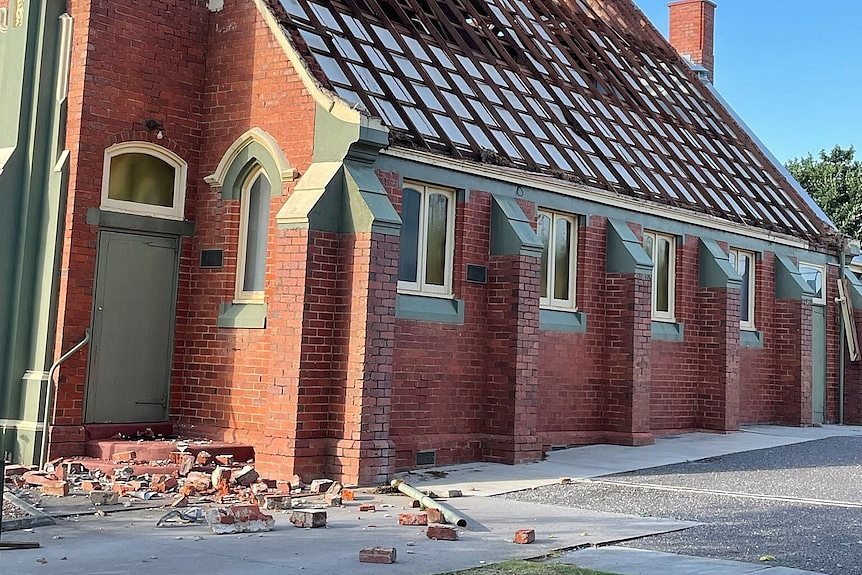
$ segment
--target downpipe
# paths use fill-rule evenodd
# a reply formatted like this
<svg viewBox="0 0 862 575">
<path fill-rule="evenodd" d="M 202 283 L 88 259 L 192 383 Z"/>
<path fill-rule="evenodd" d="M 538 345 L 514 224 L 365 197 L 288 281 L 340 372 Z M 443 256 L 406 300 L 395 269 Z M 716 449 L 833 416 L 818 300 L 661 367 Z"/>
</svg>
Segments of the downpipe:
<svg viewBox="0 0 862 575">
<path fill-rule="evenodd" d="M 838 382 L 839 386 L 838 393 L 838 424 L 844 425 L 845 398 L 846 342 L 846 329 L 849 327 L 845 325 L 844 314 L 839 308 L 839 365 Z M 842 243 L 842 248 L 839 255 L 839 281 L 844 282 L 846 271 L 846 251 L 848 247 L 846 238 Z M 851 297 L 850 294 L 845 293 L 845 297 Z"/>
<path fill-rule="evenodd" d="M 90 342 L 91 333 L 89 328 L 88 328 L 83 339 L 53 363 L 50 368 L 48 374 L 48 385 L 43 410 L 43 429 L 41 441 L 39 463 L 39 468 L 43 469 L 47 462 L 48 442 L 50 422 L 53 421 L 54 399 L 56 392 L 57 384 L 54 379 L 55 374 L 61 364 L 66 361 L 82 348 Z"/>
</svg>

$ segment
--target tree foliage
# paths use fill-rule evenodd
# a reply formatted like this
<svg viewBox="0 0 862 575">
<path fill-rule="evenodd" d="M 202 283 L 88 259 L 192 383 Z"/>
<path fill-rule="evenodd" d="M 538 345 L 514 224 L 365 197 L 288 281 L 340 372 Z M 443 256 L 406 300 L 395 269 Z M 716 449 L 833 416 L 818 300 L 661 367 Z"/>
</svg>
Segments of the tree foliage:
<svg viewBox="0 0 862 575">
<path fill-rule="evenodd" d="M 821 151 L 816 159 L 811 154 L 803 158 L 789 160 L 786 166 L 793 176 L 815 200 L 832 220 L 842 233 L 852 238 L 862 239 L 862 161 L 855 159 L 855 149 L 836 146 L 831 152 Z"/>
</svg>

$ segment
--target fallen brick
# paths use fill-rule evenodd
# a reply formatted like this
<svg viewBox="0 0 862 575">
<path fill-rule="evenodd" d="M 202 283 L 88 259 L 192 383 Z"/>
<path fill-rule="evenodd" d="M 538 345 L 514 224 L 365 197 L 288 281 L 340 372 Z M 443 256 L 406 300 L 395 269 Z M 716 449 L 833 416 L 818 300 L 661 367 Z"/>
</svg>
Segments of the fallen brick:
<svg viewBox="0 0 862 575">
<path fill-rule="evenodd" d="M 218 464 L 226 466 L 232 466 L 234 462 L 234 456 L 230 454 L 225 454 L 223 455 L 215 455 L 215 459 Z"/>
<path fill-rule="evenodd" d="M 253 466 L 247 465 L 233 475 L 233 478 L 236 483 L 242 486 L 247 487 L 254 483 L 259 478 L 259 474 L 255 470 Z"/>
<path fill-rule="evenodd" d="M 272 516 L 262 513 L 257 505 L 235 505 L 225 509 L 210 509 L 207 513 L 206 517 L 212 531 L 215 534 L 252 533 L 257 532 L 270 531 L 276 522 Z"/>
<path fill-rule="evenodd" d="M 180 451 L 174 451 L 169 453 L 169 460 L 171 464 L 181 464 L 185 453 Z"/>
<path fill-rule="evenodd" d="M 32 470 L 31 467 L 15 464 L 17 465 L 9 465 L 5 467 L 4 474 L 5 477 L 22 476 L 26 473 Z"/>
<path fill-rule="evenodd" d="M 110 505 L 117 504 L 119 496 L 115 491 L 97 490 L 95 491 L 91 491 L 88 496 L 91 503 L 95 505 Z"/>
<path fill-rule="evenodd" d="M 415 499 L 411 501 L 410 506 L 412 508 L 418 509 L 422 507 L 421 502 L 418 500 Z"/>
<path fill-rule="evenodd" d="M 287 494 L 268 494 L 262 496 L 264 509 L 271 510 L 284 510 L 291 509 L 292 505 L 291 496 Z"/>
<path fill-rule="evenodd" d="M 175 508 L 180 508 L 187 507 L 189 503 L 189 499 L 188 496 L 180 494 L 174 499 L 170 505 L 170 507 Z"/>
<path fill-rule="evenodd" d="M 135 491 L 134 487 L 128 482 L 115 481 L 112 486 L 112 491 L 116 493 L 121 497 L 132 491 Z"/>
<path fill-rule="evenodd" d="M 324 493 L 324 501 L 327 506 L 332 507 L 341 507 L 343 504 L 341 494 L 335 493 Z"/>
<path fill-rule="evenodd" d="M 152 476 L 149 486 L 150 490 L 160 493 L 166 493 L 173 490 L 178 486 L 178 482 L 176 478 L 170 475 L 158 474 Z"/>
<path fill-rule="evenodd" d="M 353 490 L 347 489 L 343 489 L 341 493 L 342 499 L 344 501 L 354 501 L 355 499 L 355 493 Z"/>
<path fill-rule="evenodd" d="M 517 544 L 529 544 L 535 542 L 535 531 L 532 529 L 520 529 L 515 532 L 513 541 Z"/>
<path fill-rule="evenodd" d="M 195 458 L 195 463 L 200 466 L 204 466 L 208 464 L 211 460 L 213 456 L 208 452 L 204 450 L 198 452 Z"/>
<path fill-rule="evenodd" d="M 48 484 L 58 479 L 56 475 L 50 474 L 40 471 L 30 471 L 24 473 L 21 477 L 27 485 L 38 486 Z"/>
<path fill-rule="evenodd" d="M 441 496 L 444 498 L 455 498 L 462 497 L 463 495 L 461 491 L 459 490 L 447 490 L 442 492 Z"/>
<path fill-rule="evenodd" d="M 386 564 L 393 564 L 396 560 L 396 548 L 390 548 L 374 547 L 361 549 L 359 555 L 359 562 L 367 563 Z"/>
<path fill-rule="evenodd" d="M 442 525 L 432 525 L 427 528 L 426 532 L 426 536 L 430 539 L 452 541 L 458 540 L 458 534 L 455 528 Z"/>
<path fill-rule="evenodd" d="M 427 508 L 425 511 L 427 515 L 428 522 L 431 523 L 443 524 L 447 522 L 443 514 L 439 509 L 431 508 Z"/>
<path fill-rule="evenodd" d="M 195 457 L 188 453 L 183 453 L 181 458 L 180 465 L 179 476 L 187 476 L 191 471 L 195 464 Z"/>
<path fill-rule="evenodd" d="M 81 486 L 83 490 L 88 492 L 102 490 L 103 487 L 100 481 L 94 480 L 83 480 Z"/>
<path fill-rule="evenodd" d="M 195 485 L 189 484 L 185 484 L 180 487 L 179 494 L 187 497 L 195 494 L 197 491 L 194 486 Z"/>
<path fill-rule="evenodd" d="M 290 520 L 294 526 L 302 528 L 314 528 L 325 527 L 326 525 L 327 516 L 325 511 L 316 511 L 296 510 L 291 513 Z"/>
<path fill-rule="evenodd" d="M 192 485 L 196 491 L 208 491 L 212 486 L 212 479 L 211 474 L 197 471 L 192 471 L 185 477 L 185 485 Z"/>
<path fill-rule="evenodd" d="M 415 514 L 409 513 L 403 513 L 398 515 L 398 519 L 399 525 L 406 526 L 426 526 L 428 523 L 428 516 L 424 513 Z"/>
<path fill-rule="evenodd" d="M 358 510 L 361 512 L 374 512 L 377 510 L 376 509 L 375 505 L 371 504 L 360 504 Z"/>
<path fill-rule="evenodd" d="M 572 482 L 571 478 L 567 477 L 561 477 L 559 480 L 559 484 L 564 485 L 571 484 Z"/>
<path fill-rule="evenodd" d="M 211 476 L 211 481 L 212 485 L 216 486 L 220 483 L 222 479 L 229 480 L 231 476 L 231 470 L 229 467 L 219 466 L 212 471 Z"/>
<path fill-rule="evenodd" d="M 115 453 L 111 456 L 112 461 L 117 462 L 128 462 L 136 460 L 137 455 L 134 450 L 128 450 Z"/>
<path fill-rule="evenodd" d="M 332 486 L 334 482 L 328 479 L 314 479 L 309 487 L 309 492 L 318 494 L 325 493 Z"/>
<path fill-rule="evenodd" d="M 55 480 L 51 482 L 43 484 L 40 487 L 42 494 L 56 496 L 67 496 L 69 493 L 69 483 L 64 480 Z"/>
</svg>

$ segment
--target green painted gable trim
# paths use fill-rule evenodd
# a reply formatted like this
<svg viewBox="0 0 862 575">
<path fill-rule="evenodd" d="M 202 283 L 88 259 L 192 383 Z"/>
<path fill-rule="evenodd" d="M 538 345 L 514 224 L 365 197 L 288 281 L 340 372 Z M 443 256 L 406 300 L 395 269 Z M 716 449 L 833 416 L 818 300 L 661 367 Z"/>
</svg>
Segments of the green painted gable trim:
<svg viewBox="0 0 862 575">
<path fill-rule="evenodd" d="M 741 330 L 740 333 L 740 346 L 747 348 L 763 348 L 764 343 L 763 340 L 763 333 L 759 331 Z"/>
<path fill-rule="evenodd" d="M 535 257 L 542 257 L 543 246 L 527 217 L 516 200 L 512 198 L 492 196 L 491 225 L 491 255 L 525 255 Z"/>
<path fill-rule="evenodd" d="M 345 184 L 344 207 L 342 218 L 341 230 L 345 232 L 371 232 L 389 235 L 399 235 L 402 222 L 390 200 L 386 191 L 376 174 L 371 164 L 346 159 L 344 163 L 344 180 Z"/>
<path fill-rule="evenodd" d="M 266 321 L 267 305 L 263 303 L 231 303 L 229 304 L 221 304 L 220 312 L 217 324 L 219 328 L 231 328 L 262 329 L 266 327 Z"/>
<path fill-rule="evenodd" d="M 652 340 L 661 341 L 680 342 L 684 342 L 684 324 L 680 323 L 663 322 L 653 321 L 651 324 L 651 336 Z"/>
<path fill-rule="evenodd" d="M 814 295 L 809 285 L 802 277 L 797 266 L 787 256 L 777 255 L 775 259 L 775 294 L 778 299 L 811 299 Z"/>
<path fill-rule="evenodd" d="M 581 312 L 541 309 L 540 312 L 540 330 L 547 331 L 584 334 L 587 329 L 587 315 Z"/>
<path fill-rule="evenodd" d="M 862 309 L 862 282 L 851 270 L 845 270 L 845 274 L 849 285 L 849 292 L 854 309 Z"/>
<path fill-rule="evenodd" d="M 237 154 L 229 166 L 222 183 L 222 199 L 227 200 L 236 200 L 240 199 L 243 188 L 251 171 L 260 166 L 270 183 L 271 193 L 273 197 L 282 195 L 283 191 L 281 171 L 278 164 L 267 149 L 258 142 L 252 140 Z"/>
<path fill-rule="evenodd" d="M 720 246 L 713 240 L 700 238 L 699 243 L 699 271 L 700 287 L 707 288 L 741 289 L 742 279 L 730 263 L 728 256 Z"/>
<path fill-rule="evenodd" d="M 627 273 L 648 275 L 652 273 L 652 261 L 646 253 L 641 242 L 635 235 L 626 222 L 615 219 L 607 219 L 607 273 Z"/>
<path fill-rule="evenodd" d="M 465 301 L 457 299 L 447 299 L 406 294 L 397 294 L 396 301 L 396 318 L 408 320 L 455 324 L 463 325 L 465 314 Z"/>
<path fill-rule="evenodd" d="M 165 235 L 188 236 L 194 236 L 195 223 L 191 221 L 181 221 L 102 210 L 98 208 L 89 208 L 86 215 L 87 224 L 96 226 L 124 231 L 132 231 Z"/>
</svg>

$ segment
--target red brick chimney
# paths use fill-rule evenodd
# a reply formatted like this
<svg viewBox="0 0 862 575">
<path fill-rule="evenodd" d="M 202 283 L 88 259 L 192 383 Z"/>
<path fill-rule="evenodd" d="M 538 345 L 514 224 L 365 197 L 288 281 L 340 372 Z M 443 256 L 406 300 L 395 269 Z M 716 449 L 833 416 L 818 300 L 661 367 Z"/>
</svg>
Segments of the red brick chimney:
<svg viewBox="0 0 862 575">
<path fill-rule="evenodd" d="M 705 68 L 710 81 L 714 81 L 714 29 L 716 4 L 710 0 L 677 0 L 669 3 L 669 41 L 678 53 L 692 62 Z"/>
</svg>

